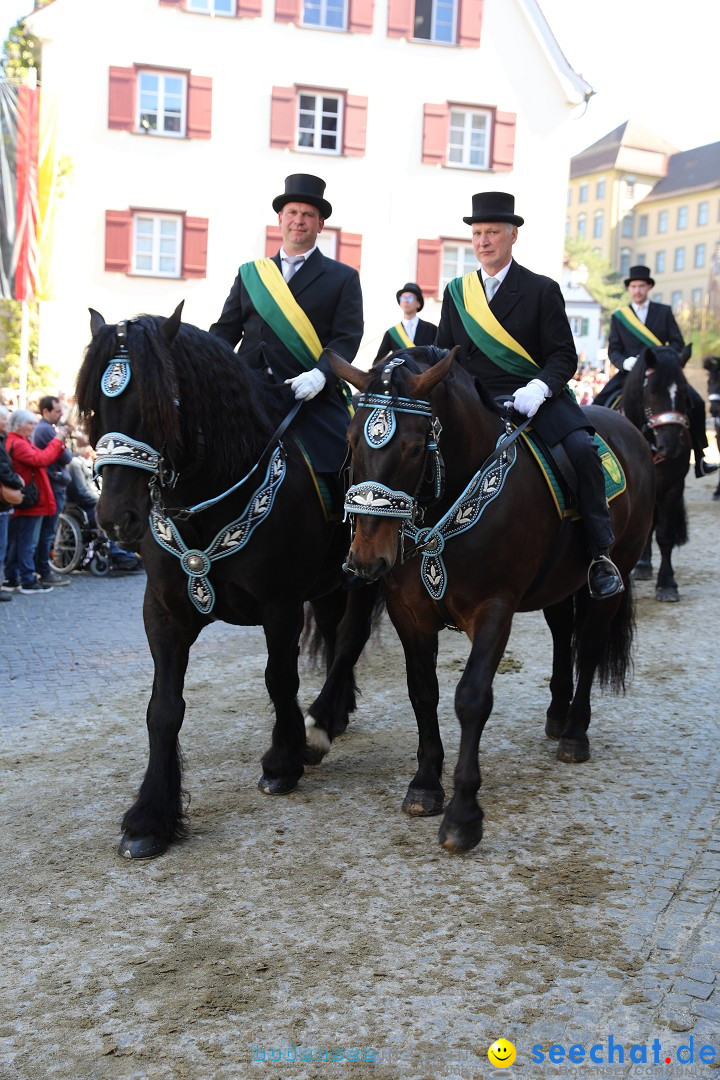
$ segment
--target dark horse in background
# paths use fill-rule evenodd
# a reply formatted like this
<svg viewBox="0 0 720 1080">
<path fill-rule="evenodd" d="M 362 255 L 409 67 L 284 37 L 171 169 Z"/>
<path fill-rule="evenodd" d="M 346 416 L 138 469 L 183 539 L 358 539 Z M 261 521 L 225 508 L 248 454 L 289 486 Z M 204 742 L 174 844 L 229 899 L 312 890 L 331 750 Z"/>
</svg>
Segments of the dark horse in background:
<svg viewBox="0 0 720 1080">
<path fill-rule="evenodd" d="M 472 643 L 469 658 L 454 698 L 461 727 L 460 753 L 454 776 L 454 792 L 440 829 L 440 842 L 451 852 L 466 852 L 480 843 L 483 814 L 476 797 L 480 784 L 479 741 L 493 704 L 493 679 L 508 641 L 515 612 L 542 609 L 553 636 L 553 662 L 546 733 L 559 741 L 558 757 L 577 763 L 589 757 L 590 692 L 596 672 L 602 684 L 622 690 L 629 666 L 633 623 L 631 571 L 643 549 L 652 520 L 655 475 L 646 441 L 625 418 L 605 408 L 588 408 L 588 419 L 614 448 L 627 477 L 627 490 L 610 503 L 616 540 L 612 556 L 623 576 L 626 591 L 610 599 L 591 600 L 587 587 L 588 556 L 581 523 L 562 524 L 549 490 L 531 454 L 513 445 L 503 452 L 495 446 L 506 428 L 489 400 L 482 400 L 475 383 L 448 353 L 423 347 L 399 352 L 366 374 L 333 355 L 334 372 L 363 392 L 349 432 L 354 483 L 346 497 L 346 508 L 357 516 L 347 567 L 368 582 L 385 576 L 387 607 L 404 649 L 409 694 L 419 730 L 418 766 L 402 807 L 410 815 L 440 814 L 445 803 L 441 780 L 443 748 L 438 725 L 438 683 L 436 669 L 439 631 L 448 624 L 466 633 Z M 424 508 L 424 528 L 418 529 L 418 499 L 427 495 L 426 474 L 440 475 L 438 450 L 444 459 L 445 485 L 439 484 Z M 477 491 L 467 494 L 466 487 L 482 472 Z"/>
<path fill-rule="evenodd" d="M 718 448 L 720 448 L 720 357 L 710 356 L 704 359 L 703 363 L 708 375 L 708 399 L 710 407 L 710 413 L 714 422 L 716 441 Z M 713 500 L 720 500 L 720 480 L 713 495 Z"/>
<path fill-rule="evenodd" d="M 691 451 L 688 412 L 688 385 L 683 369 L 683 358 L 671 346 L 656 346 L 643 349 L 624 383 L 621 408 L 627 418 L 641 431 L 651 449 L 656 473 L 656 499 L 653 526 L 645 551 L 634 572 L 634 578 L 648 581 L 653 577 L 651 553 L 653 531 L 660 553 L 660 564 L 656 580 L 656 600 L 667 602 L 678 602 L 679 594 L 672 564 L 672 550 L 688 541 L 687 518 L 684 497 L 685 479 L 689 468 Z"/>
<path fill-rule="evenodd" d="M 151 858 L 186 833 L 178 736 L 184 717 L 183 685 L 191 646 L 204 626 L 216 618 L 237 625 L 263 625 L 268 651 L 265 681 L 276 714 L 271 745 L 263 757 L 260 790 L 269 794 L 285 794 L 297 786 L 305 764 L 323 756 L 306 745 L 306 728 L 297 699 L 299 641 L 304 622 L 304 603 L 311 600 L 317 628 L 325 639 L 328 667 L 334 659 L 332 687 L 309 709 L 329 738 L 343 730 L 356 701 L 352 666 L 345 663 L 344 637 L 352 638 L 353 655 L 358 656 L 369 634 L 374 597 L 367 589 L 348 592 L 341 587 L 341 569 L 349 538 L 349 526 L 327 521 L 309 466 L 289 430 L 281 437 L 278 428 L 295 404 L 289 388 L 269 385 L 262 374 L 239 362 L 228 343 L 180 320 L 181 305 L 169 319 L 146 315 L 110 326 L 91 309 L 92 338 L 77 380 L 77 402 L 102 470 L 102 492 L 97 510 L 98 521 L 111 537 L 132 545 L 141 541 L 147 576 L 143 615 L 154 664 L 153 689 L 147 711 L 150 761 L 136 800 L 124 815 L 120 853 L 129 858 Z"/>
</svg>

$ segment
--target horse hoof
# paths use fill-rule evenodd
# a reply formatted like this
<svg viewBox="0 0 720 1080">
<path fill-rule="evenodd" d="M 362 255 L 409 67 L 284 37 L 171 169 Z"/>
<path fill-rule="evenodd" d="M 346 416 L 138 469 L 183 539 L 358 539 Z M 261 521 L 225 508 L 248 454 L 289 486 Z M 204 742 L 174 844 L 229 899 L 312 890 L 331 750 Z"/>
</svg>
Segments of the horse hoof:
<svg viewBox="0 0 720 1080">
<path fill-rule="evenodd" d="M 258 789 L 263 793 L 270 795 L 285 795 L 295 790 L 298 785 L 298 778 L 290 777 L 267 777 L 263 774 L 258 783 Z"/>
<path fill-rule="evenodd" d="M 306 766 L 316 766 L 320 764 L 326 755 L 324 752 L 316 747 L 306 745 L 303 755 L 303 761 Z"/>
<path fill-rule="evenodd" d="M 650 562 L 638 562 L 633 570 L 631 575 L 633 579 L 637 581 L 646 580 L 651 580 L 653 576 L 652 566 Z"/>
<path fill-rule="evenodd" d="M 402 805 L 402 811 L 408 815 L 415 817 L 433 816 L 441 813 L 444 806 L 444 789 L 422 789 L 410 787 L 409 788 Z"/>
<path fill-rule="evenodd" d="M 479 844 L 482 837 L 482 819 L 461 827 L 448 824 L 444 821 L 439 830 L 439 842 L 444 849 L 453 854 L 463 854 L 473 849 Z"/>
<path fill-rule="evenodd" d="M 167 849 L 168 843 L 161 838 L 151 835 L 143 837 L 134 837 L 125 832 L 122 838 L 117 853 L 125 859 L 140 860 L 148 860 L 163 854 Z"/>
<path fill-rule="evenodd" d="M 583 741 L 564 738 L 560 737 L 557 754 L 557 760 L 569 763 L 581 763 L 590 759 L 590 749 L 588 740 Z"/>
<path fill-rule="evenodd" d="M 545 728 L 545 733 L 548 738 L 555 740 L 559 739 L 565 726 L 565 719 L 552 718 L 548 716 L 546 719 Z"/>
<path fill-rule="evenodd" d="M 679 593 L 677 587 L 658 587 L 656 590 L 655 597 L 657 601 L 666 602 L 679 602 Z"/>
</svg>

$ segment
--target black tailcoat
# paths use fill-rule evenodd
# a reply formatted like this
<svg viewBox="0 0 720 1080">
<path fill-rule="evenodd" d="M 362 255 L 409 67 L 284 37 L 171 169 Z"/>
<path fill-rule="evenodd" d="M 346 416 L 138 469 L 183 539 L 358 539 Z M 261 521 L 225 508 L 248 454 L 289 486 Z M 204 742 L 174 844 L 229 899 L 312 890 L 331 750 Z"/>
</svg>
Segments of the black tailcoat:
<svg viewBox="0 0 720 1080">
<path fill-rule="evenodd" d="M 413 344 L 417 346 L 433 345 L 437 331 L 437 327 L 435 324 L 419 319 Z M 396 352 L 399 347 L 388 329 L 383 336 L 378 352 L 373 362 L 374 364 L 392 352 Z"/>
<path fill-rule="evenodd" d="M 490 303 L 490 309 L 501 324 L 526 351 L 539 366 L 536 376 L 548 386 L 553 396 L 545 401 L 532 420 L 532 426 L 551 446 L 573 431 L 582 428 L 593 430 L 584 413 L 562 387 L 573 377 L 577 368 L 577 354 L 559 285 L 552 279 L 532 272 L 514 261 Z M 495 397 L 511 394 L 531 380 L 507 372 L 492 361 L 468 336 L 454 302 L 446 289 L 444 295 L 436 345 L 445 348 L 460 345 L 459 362 Z"/>
<path fill-rule="evenodd" d="M 679 354 L 684 347 L 684 341 L 670 306 L 656 303 L 650 301 L 645 325 L 647 329 L 655 335 L 662 344 L 672 346 Z M 608 349 L 608 355 L 611 362 L 618 370 L 623 371 L 623 361 L 630 356 L 637 356 L 644 343 L 621 322 L 614 314 L 611 319 Z"/>
<path fill-rule="evenodd" d="M 314 327 L 323 348 L 330 348 L 349 362 L 353 361 L 359 347 L 363 331 L 363 308 L 359 275 L 353 268 L 324 256 L 317 248 L 290 280 L 288 287 Z M 306 370 L 256 311 L 238 273 L 219 318 L 210 328 L 210 332 L 222 338 L 234 347 L 239 343 L 238 355 L 240 359 L 262 370 L 269 369 L 271 378 L 280 384 Z M 317 365 L 326 377 L 327 384 L 316 397 L 304 403 L 292 425 L 318 472 L 338 472 L 346 455 L 346 433 L 349 417 L 327 357 L 322 355 Z M 281 270 L 279 252 L 272 259 Z"/>
</svg>

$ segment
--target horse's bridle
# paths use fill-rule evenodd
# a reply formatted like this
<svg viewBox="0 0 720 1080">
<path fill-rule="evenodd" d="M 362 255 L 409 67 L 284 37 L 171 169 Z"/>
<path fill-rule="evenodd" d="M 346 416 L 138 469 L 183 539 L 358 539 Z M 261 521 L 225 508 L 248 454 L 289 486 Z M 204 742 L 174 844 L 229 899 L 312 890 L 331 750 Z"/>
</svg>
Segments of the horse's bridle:
<svg viewBox="0 0 720 1080">
<path fill-rule="evenodd" d="M 679 426 L 689 432 L 689 420 L 686 414 L 677 410 L 669 410 L 653 414 L 649 406 L 644 406 L 645 420 L 642 430 L 650 446 L 653 457 L 654 464 L 658 465 L 666 460 L 656 446 L 653 433 L 656 428 L 663 426 Z M 647 386 L 647 377 L 653 373 L 653 369 L 648 369 L 645 382 Z"/>
</svg>

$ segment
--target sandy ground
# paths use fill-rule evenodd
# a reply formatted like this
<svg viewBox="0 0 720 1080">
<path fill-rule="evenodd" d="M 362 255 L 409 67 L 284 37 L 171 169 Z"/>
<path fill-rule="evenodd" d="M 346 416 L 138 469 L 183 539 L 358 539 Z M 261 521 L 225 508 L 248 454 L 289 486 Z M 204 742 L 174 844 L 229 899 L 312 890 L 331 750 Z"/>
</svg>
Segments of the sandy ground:
<svg viewBox="0 0 720 1080">
<path fill-rule="evenodd" d="M 450 856 L 437 846 L 438 819 L 406 819 L 399 809 L 414 766 L 416 738 L 398 642 L 387 623 L 359 669 L 362 702 L 349 731 L 287 799 L 267 798 L 256 787 L 271 722 L 262 678 L 265 656 L 262 632 L 217 626 L 205 631 L 191 657 L 183 738 L 192 837 L 152 863 L 129 864 L 117 857 L 118 823 L 141 778 L 146 758 L 144 715 L 151 677 L 147 662 L 114 678 L 111 664 L 91 695 L 61 721 L 40 713 L 2 732 L 2 928 L 0 1078 L 57 1078 L 216 1078 L 353 1076 L 461 1078 L 501 1074 L 488 1063 L 487 1046 L 501 1036 L 514 1042 L 519 1056 L 507 1075 L 583 1075 L 582 1069 L 532 1064 L 531 1045 L 601 1040 L 609 1031 L 629 1044 L 660 1037 L 674 1047 L 685 1032 L 712 1043 L 712 992 L 699 1015 L 677 981 L 718 957 L 718 817 L 718 668 L 710 660 L 720 559 L 719 512 L 710 479 L 689 492 L 691 542 L 675 557 L 682 603 L 657 604 L 650 583 L 639 584 L 636 674 L 626 698 L 595 695 L 591 761 L 578 767 L 559 763 L 543 731 L 551 640 L 541 615 L 519 615 L 495 688 L 495 708 L 482 740 L 484 840 L 470 856 Z M 459 738 L 451 697 L 468 652 L 466 639 L 446 631 L 441 641 L 441 715 L 448 790 Z M 303 670 L 302 700 L 309 703 L 319 683 L 316 672 Z"/>
</svg>

